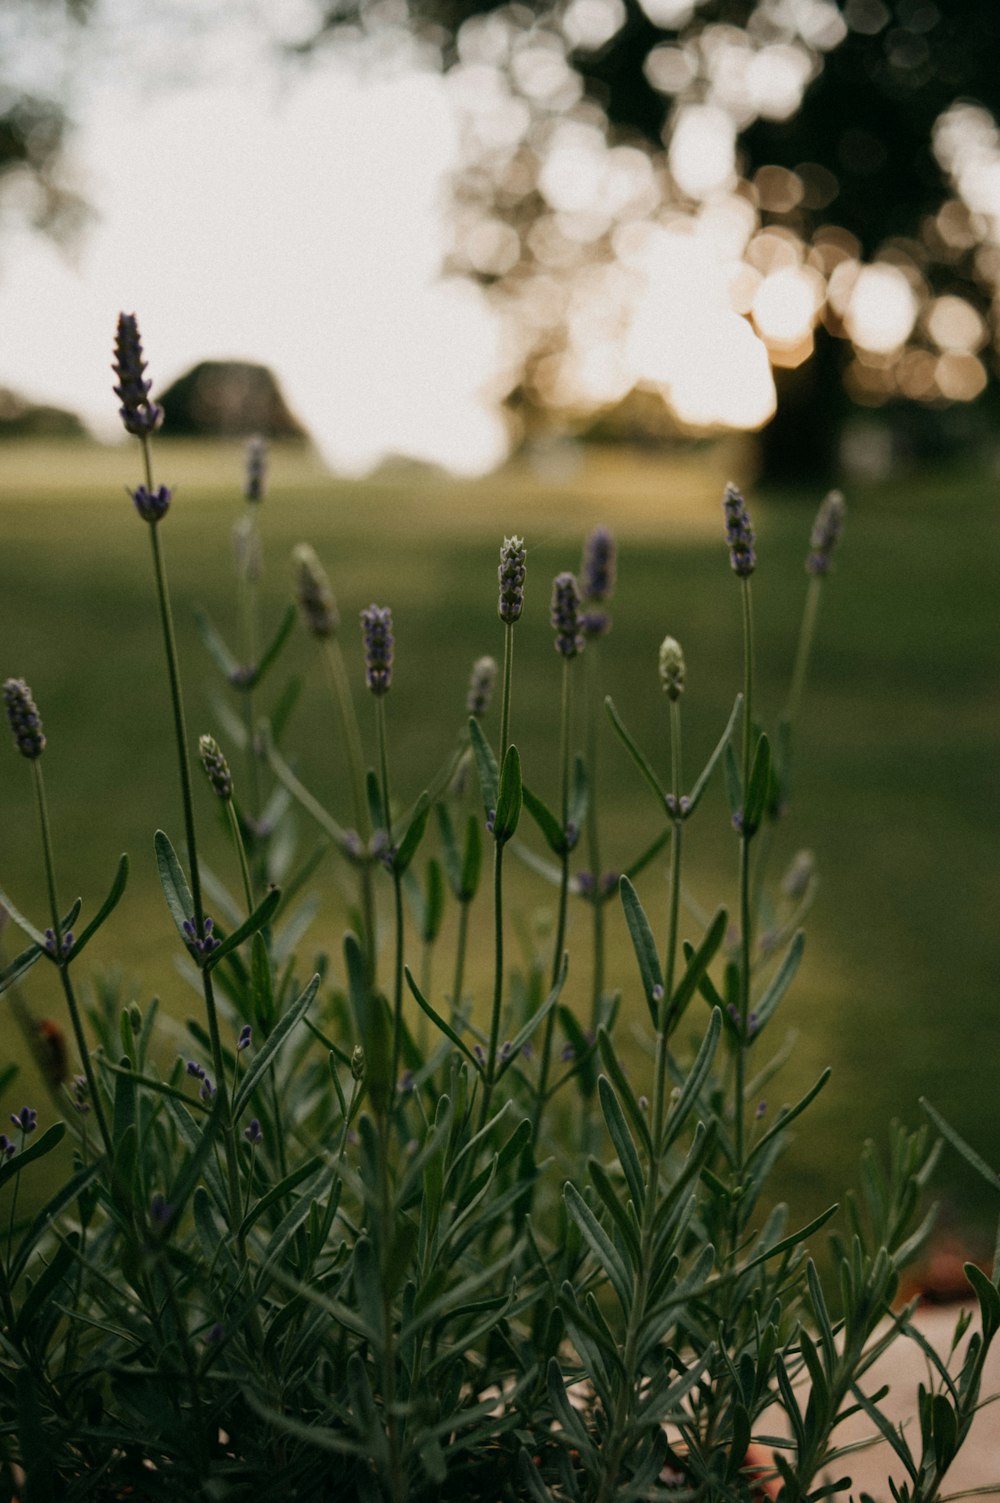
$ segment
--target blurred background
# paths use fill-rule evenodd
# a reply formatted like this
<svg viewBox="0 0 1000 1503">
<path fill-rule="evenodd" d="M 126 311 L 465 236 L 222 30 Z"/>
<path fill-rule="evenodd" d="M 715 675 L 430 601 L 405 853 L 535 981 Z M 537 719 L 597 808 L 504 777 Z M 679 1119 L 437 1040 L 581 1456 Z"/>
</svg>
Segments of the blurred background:
<svg viewBox="0 0 1000 1503">
<path fill-rule="evenodd" d="M 689 661 L 691 765 L 712 746 L 739 684 L 739 610 L 721 539 L 719 496 L 729 477 L 747 488 L 761 542 L 757 589 L 764 718 L 780 713 L 793 651 L 811 514 L 829 483 L 846 490 L 850 514 L 843 560 L 824 597 L 815 671 L 801 726 L 799 796 L 777 857 L 815 849 L 822 875 L 807 956 L 788 1014 L 801 1042 L 782 1100 L 832 1062 L 836 1074 L 787 1165 L 789 1193 L 806 1205 L 838 1196 L 864 1139 L 928 1095 L 991 1161 L 996 1158 L 996 814 L 997 298 L 1000 285 L 1000 14 L 990 0 L 567 0 L 535 6 L 435 0 L 229 0 L 207 9 L 191 0 L 4 0 L 0 23 L 0 669 L 32 682 L 49 730 L 52 795 L 65 884 L 96 902 L 123 847 L 138 869 L 118 922 L 131 936 L 127 990 L 184 999 L 148 856 L 151 829 L 177 820 L 144 540 L 121 489 L 140 480 L 136 453 L 120 446 L 109 365 L 117 310 L 137 311 L 156 393 L 168 411 L 157 476 L 179 489 L 168 525 L 194 731 L 215 728 L 210 669 L 190 622 L 196 603 L 235 621 L 228 534 L 241 514 L 241 438 L 257 430 L 274 439 L 272 491 L 262 515 L 265 608 L 281 614 L 291 544 L 308 537 L 330 566 L 348 624 L 371 598 L 394 604 L 400 663 L 391 711 L 400 778 L 415 795 L 459 722 L 472 658 L 499 649 L 494 601 L 496 550 L 504 532 L 527 534 L 530 581 L 515 735 L 546 785 L 557 669 L 546 620 L 551 574 L 576 565 L 586 531 L 604 522 L 621 541 L 619 598 L 602 668 L 623 714 L 649 746 L 663 736 L 655 650 L 666 631 L 681 638 Z M 43 897 L 27 783 L 11 754 L 0 787 L 0 880 L 25 907 Z M 692 898 L 710 902 L 733 883 L 734 856 L 721 791 L 693 859 Z M 311 682 L 300 708 L 303 768 L 336 806 L 338 768 L 319 682 Z M 656 811 L 609 739 L 606 802 L 628 856 Z M 957 1225 L 980 1226 L 987 1207 L 950 1160 L 941 1187 Z M 525 904 L 543 920 L 549 895 L 525 876 Z M 316 947 L 338 945 L 333 912 L 316 920 Z M 305 642 L 295 639 L 292 668 L 318 681 Z M 58 1005 L 38 979 L 27 1001 L 39 1016 Z M 662 872 L 651 871 L 648 903 L 662 898 Z"/>
</svg>

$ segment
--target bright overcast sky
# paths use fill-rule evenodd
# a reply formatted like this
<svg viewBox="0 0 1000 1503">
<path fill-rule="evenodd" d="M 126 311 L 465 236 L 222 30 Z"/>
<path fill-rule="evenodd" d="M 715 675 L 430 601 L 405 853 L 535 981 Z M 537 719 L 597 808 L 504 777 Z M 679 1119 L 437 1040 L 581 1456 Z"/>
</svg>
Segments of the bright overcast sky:
<svg viewBox="0 0 1000 1503">
<path fill-rule="evenodd" d="M 488 388 L 496 369 L 497 328 L 480 295 L 469 283 L 440 277 L 445 240 L 441 209 L 455 152 L 454 126 L 440 77 L 411 70 L 365 79 L 344 58 L 285 75 L 264 65 L 249 32 L 236 27 L 222 45 L 224 66 L 202 65 L 198 82 L 141 89 L 135 83 L 157 61 L 148 35 L 117 34 L 117 67 L 98 68 L 78 98 L 79 130 L 73 141 L 73 177 L 97 212 L 72 256 L 35 236 L 7 233 L 0 247 L 0 384 L 75 409 L 99 434 L 113 431 L 117 416 L 109 366 L 116 315 L 121 308 L 137 313 L 154 384 L 161 387 L 201 358 L 239 357 L 262 361 L 274 369 L 288 398 L 335 467 L 363 471 L 387 453 L 400 452 L 470 470 L 488 468 L 503 456 L 506 432 Z"/>
</svg>

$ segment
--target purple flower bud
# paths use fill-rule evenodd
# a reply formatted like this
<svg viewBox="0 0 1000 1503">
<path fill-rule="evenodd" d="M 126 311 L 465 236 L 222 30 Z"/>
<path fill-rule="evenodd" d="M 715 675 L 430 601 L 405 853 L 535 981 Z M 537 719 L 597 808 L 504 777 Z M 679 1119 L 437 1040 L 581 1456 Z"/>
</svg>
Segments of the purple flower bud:
<svg viewBox="0 0 1000 1503">
<path fill-rule="evenodd" d="M 240 1032 L 237 1044 L 237 1051 L 245 1051 L 252 1043 L 252 1027 L 248 1024 L 244 1024 Z"/>
<path fill-rule="evenodd" d="M 767 1101 L 762 1099 L 758 1104 L 755 1110 L 755 1116 L 757 1121 L 761 1121 L 766 1113 L 767 1107 Z"/>
<path fill-rule="evenodd" d="M 576 1056 L 576 1052 L 574 1046 L 570 1044 L 566 1044 L 562 1049 L 560 1054 L 560 1058 L 563 1063 L 568 1063 L 573 1061 Z"/>
<path fill-rule="evenodd" d="M 173 1209 L 166 1201 L 162 1193 L 158 1192 L 152 1196 L 150 1204 L 150 1217 L 153 1224 L 162 1227 L 168 1225 L 174 1214 Z"/>
<path fill-rule="evenodd" d="M 733 570 L 741 578 L 749 577 L 753 573 L 756 563 L 754 548 L 754 534 L 750 521 L 745 500 L 736 486 L 730 483 L 726 488 L 723 500 L 724 513 L 726 524 L 726 538 L 730 551 L 730 559 Z"/>
<path fill-rule="evenodd" d="M 810 536 L 810 550 L 805 563 L 806 572 L 815 575 L 826 575 L 832 567 L 832 556 L 840 536 L 846 513 L 846 505 L 842 493 L 834 490 L 827 495 L 819 507 Z"/>
<path fill-rule="evenodd" d="M 492 699 L 498 672 L 498 665 L 492 657 L 485 656 L 478 659 L 473 666 L 467 697 L 467 707 L 469 715 L 479 719 L 487 712 Z"/>
<path fill-rule="evenodd" d="M 243 1135 L 247 1142 L 254 1146 L 260 1144 L 263 1140 L 263 1135 L 260 1123 L 257 1118 L 253 1118 L 243 1132 Z"/>
<path fill-rule="evenodd" d="M 44 749 L 46 742 L 40 718 L 30 690 L 26 682 L 21 679 L 10 678 L 4 682 L 3 697 L 10 726 L 17 746 L 22 755 L 31 760 L 37 759 Z"/>
<path fill-rule="evenodd" d="M 361 611 L 361 617 L 366 667 L 367 685 L 373 694 L 380 696 L 387 692 L 391 683 L 394 649 L 391 608 L 373 604 Z"/>
<path fill-rule="evenodd" d="M 523 609 L 526 568 L 526 550 L 522 538 L 513 536 L 504 538 L 500 554 L 498 615 L 506 625 L 511 625 L 519 619 Z"/>
<path fill-rule="evenodd" d="M 399 1078 L 398 1088 L 401 1093 L 408 1093 L 413 1091 L 414 1087 L 414 1074 L 412 1070 L 406 1069 Z"/>
<path fill-rule="evenodd" d="M 202 735 L 199 740 L 199 754 L 205 772 L 214 791 L 220 800 L 227 802 L 232 799 L 232 776 L 225 757 L 215 740 L 210 735 Z"/>
<path fill-rule="evenodd" d="M 217 1089 L 206 1073 L 199 1090 L 199 1099 L 205 1104 L 214 1099 L 217 1093 Z"/>
<path fill-rule="evenodd" d="M 225 1326 L 220 1322 L 215 1322 L 209 1329 L 205 1336 L 206 1343 L 212 1344 L 216 1344 L 222 1341 L 225 1336 Z"/>
<path fill-rule="evenodd" d="M 310 634 L 319 639 L 334 637 L 340 624 L 336 601 L 328 578 L 313 548 L 305 543 L 296 546 L 292 556 L 296 599 L 304 625 Z"/>
<path fill-rule="evenodd" d="M 195 1060 L 188 1060 L 186 1064 L 186 1073 L 191 1076 L 200 1080 L 204 1080 L 206 1073 L 203 1067 Z"/>
<path fill-rule="evenodd" d="M 155 431 L 163 422 L 163 408 L 148 399 L 152 382 L 143 378 L 146 367 L 135 315 L 122 312 L 118 320 L 113 369 L 119 380 L 114 390 L 121 401 L 120 415 L 127 432 L 142 437 Z"/>
<path fill-rule="evenodd" d="M 551 600 L 550 619 L 556 634 L 555 649 L 566 658 L 571 659 L 583 651 L 584 639 L 579 627 L 578 612 L 580 601 L 579 589 L 575 578 L 570 572 L 562 572 L 554 580 Z"/>
<path fill-rule="evenodd" d="M 11 1114 L 10 1119 L 14 1126 L 20 1130 L 24 1135 L 28 1135 L 36 1129 L 37 1123 L 37 1110 L 24 1106 L 18 1114 Z"/>
<path fill-rule="evenodd" d="M 17 1151 L 17 1145 L 4 1134 L 0 1132 L 0 1159 L 10 1159 Z"/>
<path fill-rule="evenodd" d="M 611 617 L 607 612 L 599 609 L 583 608 L 578 614 L 578 621 L 580 629 L 585 639 L 589 640 L 596 639 L 605 635 L 609 632 L 611 625 Z"/>
<path fill-rule="evenodd" d="M 501 1045 L 499 1052 L 499 1059 L 502 1064 L 506 1062 L 513 1056 L 513 1044 L 511 1040 L 506 1040 Z"/>
<path fill-rule="evenodd" d="M 168 510 L 172 497 L 172 491 L 163 484 L 152 492 L 145 485 L 140 485 L 133 491 L 128 492 L 140 517 L 149 524 L 157 524 Z"/>
<path fill-rule="evenodd" d="M 476 1043 L 473 1048 L 473 1053 L 477 1061 L 481 1066 L 485 1064 L 486 1059 L 485 1052 L 480 1044 Z"/>
<path fill-rule="evenodd" d="M 267 444 L 260 435 L 254 435 L 248 441 L 245 453 L 244 497 L 249 502 L 260 502 L 264 497 L 266 489 L 267 459 Z"/>
</svg>

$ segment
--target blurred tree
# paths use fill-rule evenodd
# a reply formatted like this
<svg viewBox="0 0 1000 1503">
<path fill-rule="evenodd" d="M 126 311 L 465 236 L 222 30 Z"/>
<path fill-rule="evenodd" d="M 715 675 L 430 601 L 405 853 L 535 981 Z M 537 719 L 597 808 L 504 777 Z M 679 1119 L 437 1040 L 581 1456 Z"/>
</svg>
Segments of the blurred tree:
<svg viewBox="0 0 1000 1503">
<path fill-rule="evenodd" d="M 70 125 L 62 89 L 60 60 L 72 49 L 75 31 L 87 21 L 95 0 L 2 0 L 0 7 L 0 212 L 6 219 L 13 215 L 48 233 L 64 239 L 77 229 L 87 213 L 83 199 L 62 178 L 62 157 Z"/>
<path fill-rule="evenodd" d="M 614 366 L 609 332 L 581 310 L 584 292 L 624 328 L 622 275 L 633 279 L 649 245 L 649 226 L 678 230 L 681 216 L 702 228 L 712 219 L 736 260 L 729 283 L 731 303 L 764 342 L 775 374 L 779 408 L 761 437 L 771 476 L 831 473 L 848 398 L 868 405 L 921 404 L 931 412 L 978 397 L 995 369 L 996 314 L 1000 300 L 1000 7 L 995 0 L 556 0 L 540 5 L 442 0 L 325 0 L 314 42 L 352 29 L 375 38 L 407 25 L 423 45 L 437 49 L 465 118 L 465 159 L 458 186 L 454 265 L 479 279 L 505 311 L 519 317 L 526 389 L 540 400 L 569 409 L 600 404 L 594 347 L 604 350 L 605 401 L 621 400 L 626 375 Z M 685 421 L 672 381 L 664 380 L 663 394 Z M 598 138 L 606 163 L 599 172 L 595 150 Z"/>
</svg>

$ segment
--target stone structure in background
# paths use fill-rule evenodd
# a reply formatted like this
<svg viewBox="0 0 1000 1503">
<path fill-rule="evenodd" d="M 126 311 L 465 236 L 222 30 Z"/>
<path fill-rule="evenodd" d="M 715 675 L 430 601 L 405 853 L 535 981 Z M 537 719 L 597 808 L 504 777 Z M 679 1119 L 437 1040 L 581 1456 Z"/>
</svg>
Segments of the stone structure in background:
<svg viewBox="0 0 1000 1503">
<path fill-rule="evenodd" d="M 34 403 L 19 393 L 7 388 L 0 388 L 0 440 L 11 439 L 76 439 L 87 436 L 87 429 L 76 413 L 54 406 Z"/>
<path fill-rule="evenodd" d="M 273 373 L 265 366 L 238 360 L 202 361 L 155 396 L 166 412 L 162 436 L 239 438 L 259 434 L 270 439 L 306 441 L 309 435 L 288 406 Z"/>
</svg>

